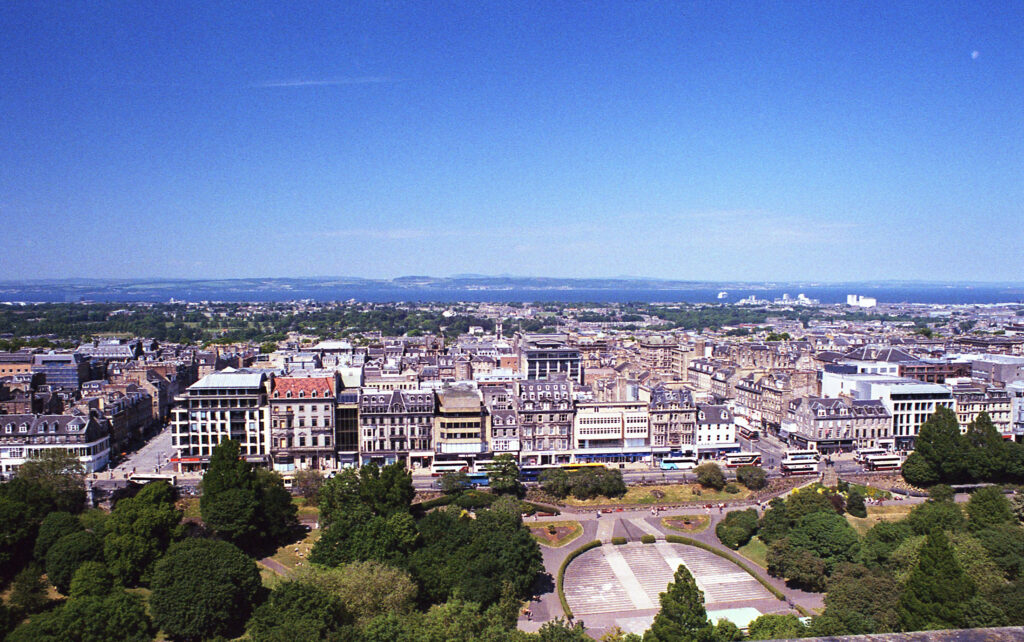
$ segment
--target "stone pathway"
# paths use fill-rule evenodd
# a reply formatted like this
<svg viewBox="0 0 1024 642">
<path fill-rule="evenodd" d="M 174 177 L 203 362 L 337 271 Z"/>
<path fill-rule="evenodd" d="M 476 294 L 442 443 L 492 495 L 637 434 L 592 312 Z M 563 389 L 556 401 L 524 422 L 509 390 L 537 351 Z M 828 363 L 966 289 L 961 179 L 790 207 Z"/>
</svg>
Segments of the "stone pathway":
<svg viewBox="0 0 1024 642">
<path fill-rule="evenodd" d="M 605 613 L 656 610 L 659 606 L 659 596 L 673 580 L 675 572 L 682 563 L 693 575 L 699 588 L 705 593 L 705 605 L 724 605 L 735 606 L 737 602 L 758 602 L 775 598 L 752 577 L 734 564 L 710 552 L 695 547 L 661 542 L 651 545 L 634 543 L 620 546 L 606 545 L 588 552 L 574 560 L 567 570 L 565 580 L 566 597 L 575 617 Z"/>
</svg>

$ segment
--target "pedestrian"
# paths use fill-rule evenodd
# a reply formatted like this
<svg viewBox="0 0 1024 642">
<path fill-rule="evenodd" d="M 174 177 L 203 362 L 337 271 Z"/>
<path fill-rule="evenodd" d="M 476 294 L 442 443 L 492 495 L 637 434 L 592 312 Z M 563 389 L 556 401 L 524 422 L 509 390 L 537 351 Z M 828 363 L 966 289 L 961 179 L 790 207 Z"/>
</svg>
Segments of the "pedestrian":
<svg viewBox="0 0 1024 642">
<path fill-rule="evenodd" d="M 724 503 L 720 502 L 718 508 L 719 508 L 719 512 L 720 514 L 723 513 L 724 507 Z"/>
</svg>

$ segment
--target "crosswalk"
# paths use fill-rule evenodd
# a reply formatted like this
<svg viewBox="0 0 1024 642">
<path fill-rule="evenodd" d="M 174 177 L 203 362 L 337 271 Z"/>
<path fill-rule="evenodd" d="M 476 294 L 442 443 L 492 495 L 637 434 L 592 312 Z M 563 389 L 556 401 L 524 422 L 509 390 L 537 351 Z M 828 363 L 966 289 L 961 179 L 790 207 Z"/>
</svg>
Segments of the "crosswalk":
<svg viewBox="0 0 1024 642">
<path fill-rule="evenodd" d="M 727 604 L 734 607 L 736 602 L 772 599 L 771 594 L 747 573 L 727 560 L 707 551 L 694 547 L 660 542 L 653 545 L 632 544 L 621 546 L 606 545 L 589 551 L 575 560 L 567 569 L 564 584 L 567 599 L 573 612 L 579 615 L 643 610 L 659 608 L 659 594 L 665 591 L 679 565 L 684 563 L 694 577 L 699 588 L 703 591 L 706 605 Z"/>
</svg>

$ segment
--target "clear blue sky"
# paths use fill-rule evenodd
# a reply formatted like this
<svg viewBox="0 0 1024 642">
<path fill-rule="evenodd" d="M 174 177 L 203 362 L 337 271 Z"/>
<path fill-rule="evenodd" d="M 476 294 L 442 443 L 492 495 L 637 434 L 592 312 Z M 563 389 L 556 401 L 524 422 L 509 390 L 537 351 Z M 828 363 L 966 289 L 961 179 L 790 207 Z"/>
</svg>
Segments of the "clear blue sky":
<svg viewBox="0 0 1024 642">
<path fill-rule="evenodd" d="M 8 2 L 0 4 L 0 215 L 3 239 L 0 280 L 53 277 L 204 277 L 498 273 L 558 276 L 638 275 L 685 279 L 858 279 L 1021 280 L 1024 271 L 1024 3 L 1018 1 L 929 3 L 835 2 L 458 2 L 221 3 L 217 2 Z"/>
</svg>

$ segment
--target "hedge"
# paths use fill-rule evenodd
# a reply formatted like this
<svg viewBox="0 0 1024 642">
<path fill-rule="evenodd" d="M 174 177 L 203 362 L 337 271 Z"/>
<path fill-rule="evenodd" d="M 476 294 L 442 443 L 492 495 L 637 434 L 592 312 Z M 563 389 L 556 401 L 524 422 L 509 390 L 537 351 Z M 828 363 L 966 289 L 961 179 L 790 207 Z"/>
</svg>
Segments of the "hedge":
<svg viewBox="0 0 1024 642">
<path fill-rule="evenodd" d="M 563 561 L 559 569 L 557 577 L 557 589 L 559 598 L 564 614 L 568 618 L 572 619 L 572 613 L 565 596 L 564 591 L 564 577 L 565 571 L 568 566 L 575 558 L 592 549 L 602 545 L 601 540 L 594 540 L 572 551 Z"/>
<path fill-rule="evenodd" d="M 624 537 L 613 537 L 611 541 L 612 545 L 624 545 L 627 543 L 627 539 Z"/>
<path fill-rule="evenodd" d="M 650 534 L 643 534 L 640 541 L 644 544 L 648 544 L 655 543 L 656 539 L 654 535 Z"/>
<path fill-rule="evenodd" d="M 785 601 L 787 599 L 784 593 L 775 587 L 757 573 L 746 564 L 733 556 L 713 546 L 700 541 L 686 537 L 674 535 L 666 535 L 666 541 L 670 543 L 689 545 L 704 549 L 732 562 L 741 568 L 753 577 L 772 594 L 779 599 Z"/>
</svg>

